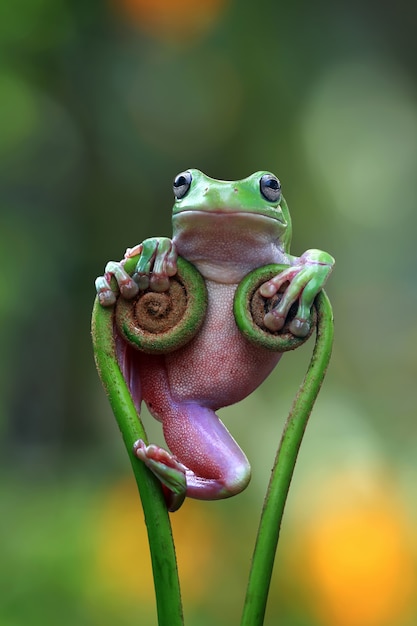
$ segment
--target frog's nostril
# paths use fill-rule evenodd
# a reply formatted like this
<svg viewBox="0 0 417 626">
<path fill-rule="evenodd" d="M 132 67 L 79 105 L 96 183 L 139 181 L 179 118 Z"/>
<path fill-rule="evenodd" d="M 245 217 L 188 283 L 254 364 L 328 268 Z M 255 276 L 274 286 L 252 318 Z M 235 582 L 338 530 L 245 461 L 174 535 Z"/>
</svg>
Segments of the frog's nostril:
<svg viewBox="0 0 417 626">
<path fill-rule="evenodd" d="M 235 192 L 233 193 L 238 193 L 238 191 L 239 191 L 237 187 L 234 187 L 233 191 Z"/>
</svg>

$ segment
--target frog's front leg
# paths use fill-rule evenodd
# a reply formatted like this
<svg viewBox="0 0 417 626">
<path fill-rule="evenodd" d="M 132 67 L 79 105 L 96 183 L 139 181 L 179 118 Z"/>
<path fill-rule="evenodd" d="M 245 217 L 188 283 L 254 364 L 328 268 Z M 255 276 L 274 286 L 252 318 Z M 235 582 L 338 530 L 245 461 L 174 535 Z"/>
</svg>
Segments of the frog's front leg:
<svg viewBox="0 0 417 626">
<path fill-rule="evenodd" d="M 169 278 L 177 273 L 177 252 L 174 244 L 171 239 L 163 237 L 161 238 L 151 238 L 132 248 L 127 249 L 124 259 L 119 262 L 113 261 L 107 262 L 104 275 L 97 278 L 95 284 L 99 301 L 102 306 L 110 306 L 115 303 L 118 290 L 125 299 L 131 299 L 140 291 L 150 287 L 154 291 L 166 291 L 169 287 Z M 114 289 L 111 284 L 112 278 L 115 278 L 116 284 Z"/>
<path fill-rule="evenodd" d="M 276 294 L 285 283 L 289 282 L 278 305 L 265 315 L 264 324 L 272 331 L 280 330 L 284 326 L 289 310 L 295 301 L 299 301 L 297 312 L 289 327 L 294 336 L 303 337 L 308 335 L 310 328 L 310 312 L 315 298 L 325 284 L 334 264 L 334 259 L 328 253 L 314 249 L 306 251 L 300 258 L 294 258 L 292 265 L 282 272 L 261 286 L 260 291 L 262 296 L 269 298 Z"/>
<path fill-rule="evenodd" d="M 249 483 L 251 472 L 249 463 L 245 455 L 213 410 L 193 402 L 173 403 L 163 417 L 163 427 L 164 437 L 171 453 L 152 444 L 147 446 L 141 441 L 136 442 L 134 449 L 136 456 L 145 463 L 158 478 L 165 487 L 168 508 L 173 511 L 180 507 L 185 496 L 206 500 L 211 500 L 227 498 L 241 492 Z"/>
</svg>

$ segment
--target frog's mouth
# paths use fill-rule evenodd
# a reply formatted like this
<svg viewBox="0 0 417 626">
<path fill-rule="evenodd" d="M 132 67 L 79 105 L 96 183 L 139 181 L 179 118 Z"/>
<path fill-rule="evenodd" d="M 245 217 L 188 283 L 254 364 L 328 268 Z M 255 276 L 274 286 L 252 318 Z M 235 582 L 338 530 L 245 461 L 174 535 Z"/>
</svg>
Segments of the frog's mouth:
<svg viewBox="0 0 417 626">
<path fill-rule="evenodd" d="M 182 216 L 185 218 L 189 218 L 193 219 L 195 217 L 201 219 L 217 217 L 224 218 L 229 218 L 232 220 L 249 220 L 247 221 L 258 220 L 263 221 L 264 219 L 270 228 L 272 222 L 276 222 L 282 226 L 280 227 L 286 227 L 286 223 L 280 206 L 276 208 L 272 207 L 266 207 L 260 211 L 245 211 L 226 208 L 202 209 L 185 209 L 181 211 L 177 211 L 173 216 L 173 220 Z"/>
</svg>

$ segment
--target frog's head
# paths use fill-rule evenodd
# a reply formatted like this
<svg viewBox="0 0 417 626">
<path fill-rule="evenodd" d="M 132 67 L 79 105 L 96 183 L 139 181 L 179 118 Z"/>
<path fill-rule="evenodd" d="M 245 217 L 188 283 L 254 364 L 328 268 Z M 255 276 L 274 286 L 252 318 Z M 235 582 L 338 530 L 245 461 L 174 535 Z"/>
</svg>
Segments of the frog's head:
<svg viewBox="0 0 417 626">
<path fill-rule="evenodd" d="M 223 281 L 237 279 L 253 268 L 273 262 L 287 262 L 286 255 L 289 251 L 291 235 L 291 222 L 289 212 L 281 191 L 280 183 L 276 176 L 266 171 L 259 171 L 244 179 L 237 181 L 216 180 L 195 169 L 190 169 L 181 173 L 175 178 L 173 187 L 175 198 L 173 210 L 173 239 L 180 255 L 196 264 L 206 277 L 221 276 Z"/>
<path fill-rule="evenodd" d="M 231 181 L 217 180 L 209 177 L 197 169 L 189 169 L 177 175 L 174 180 L 173 187 L 175 198 L 175 203 L 173 209 L 173 216 L 174 230 L 177 223 L 183 225 L 185 220 L 190 220 L 190 224 L 195 222 L 191 217 L 200 218 L 202 222 L 210 216 L 219 215 L 228 215 L 237 219 L 249 228 L 252 222 L 260 224 L 264 221 L 264 227 L 280 241 L 283 249 L 288 250 L 291 236 L 291 220 L 287 205 L 282 195 L 280 182 L 275 175 L 267 171 L 259 171 L 239 181 Z"/>
</svg>

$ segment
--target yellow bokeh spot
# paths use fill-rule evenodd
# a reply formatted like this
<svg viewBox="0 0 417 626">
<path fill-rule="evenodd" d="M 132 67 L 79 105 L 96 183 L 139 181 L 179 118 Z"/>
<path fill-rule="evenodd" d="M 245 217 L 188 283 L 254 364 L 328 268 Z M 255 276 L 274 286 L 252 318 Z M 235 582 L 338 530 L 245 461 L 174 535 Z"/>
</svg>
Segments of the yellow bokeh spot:
<svg viewBox="0 0 417 626">
<path fill-rule="evenodd" d="M 153 580 L 146 528 L 138 492 L 133 478 L 128 477 L 113 485 L 97 504 L 97 519 L 96 556 L 94 579 L 99 589 L 108 602 L 116 604 L 124 601 L 153 603 L 154 593 Z M 211 511 L 200 502 L 187 499 L 182 508 L 171 517 L 183 597 L 192 604 L 200 600 L 204 595 L 206 586 L 214 578 L 216 548 L 221 534 L 218 528 L 218 521 Z"/>
<path fill-rule="evenodd" d="M 301 575 L 309 592 L 309 600 L 315 613 L 327 626 L 390 626 L 402 624 L 412 609 L 416 592 L 415 557 L 411 525 L 400 499 L 393 493 L 388 480 L 377 482 L 372 486 L 368 484 L 365 490 L 348 476 L 339 476 L 321 492 L 319 506 L 308 519 L 301 534 L 298 554 L 303 570 Z"/>
</svg>

